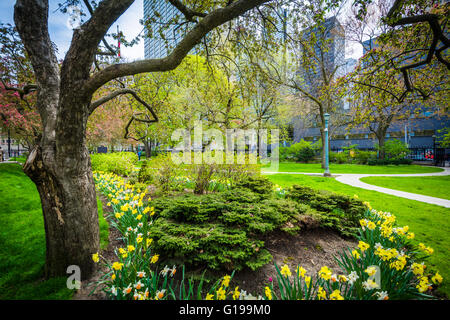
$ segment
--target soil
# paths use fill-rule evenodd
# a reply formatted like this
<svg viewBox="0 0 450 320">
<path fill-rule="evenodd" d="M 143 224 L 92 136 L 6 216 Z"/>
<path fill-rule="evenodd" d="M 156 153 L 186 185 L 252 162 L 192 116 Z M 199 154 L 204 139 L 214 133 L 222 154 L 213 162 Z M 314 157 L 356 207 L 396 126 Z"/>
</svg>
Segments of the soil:
<svg viewBox="0 0 450 320">
<path fill-rule="evenodd" d="M 105 270 L 99 269 L 90 279 L 82 281 L 80 289 L 76 291 L 72 299 L 75 300 L 106 300 L 106 294 L 102 291 L 102 287 L 95 288 L 95 282 L 100 279 Z M 108 261 L 116 260 L 116 256 L 114 250 L 115 248 L 122 247 L 123 245 L 120 232 L 116 229 L 110 226 L 109 229 L 108 247 L 100 252 L 98 253 Z M 98 193 L 103 205 L 103 214 L 105 217 L 112 212 L 112 208 L 105 205 L 107 201 L 106 197 Z M 90 293 L 95 289 L 94 293 Z"/>
<path fill-rule="evenodd" d="M 274 282 L 274 288 L 278 287 L 276 279 L 277 272 L 274 265 L 275 262 L 280 269 L 286 263 L 293 274 L 299 265 L 307 270 L 307 275 L 316 275 L 322 266 L 328 266 L 334 273 L 338 274 L 339 267 L 334 257 L 344 248 L 357 246 L 357 241 L 341 238 L 337 233 L 319 228 L 311 230 L 307 230 L 298 235 L 292 236 L 282 233 L 273 236 L 265 240 L 265 248 L 269 250 L 273 257 L 273 262 L 266 265 L 256 271 L 244 270 L 236 273 L 233 279 L 236 284 L 242 289 L 256 296 L 264 292 L 264 287 L 269 284 L 269 279 L 272 278 Z"/>
<path fill-rule="evenodd" d="M 349 239 L 344 239 L 336 233 L 332 231 L 318 228 L 308 230 L 303 231 L 298 235 L 293 236 L 282 232 L 273 235 L 265 239 L 265 248 L 272 254 L 273 258 L 272 262 L 255 271 L 247 270 L 243 270 L 236 272 L 230 285 L 232 287 L 239 286 L 239 289 L 251 293 L 256 296 L 264 292 L 264 287 L 269 284 L 269 278 L 274 279 L 274 287 L 277 288 L 275 263 L 280 267 L 286 263 L 290 268 L 293 274 L 298 265 L 303 266 L 307 271 L 308 275 L 316 274 L 322 266 L 327 266 L 337 274 L 339 269 L 334 257 L 337 253 L 347 247 L 356 247 L 356 241 Z M 101 300 L 106 299 L 106 295 L 101 291 L 101 287 L 97 287 L 94 294 L 90 295 L 95 286 L 93 282 L 99 279 L 101 275 L 100 269 L 91 279 L 82 282 L 81 288 L 77 291 L 73 297 L 74 300 Z M 115 229 L 110 226 L 109 233 L 109 244 L 107 248 L 101 252 L 101 255 L 110 261 L 115 259 L 114 249 L 124 245 L 120 239 L 120 233 Z M 111 208 L 103 204 L 103 211 L 105 215 L 111 212 Z M 101 203 L 106 203 L 106 198 L 100 194 Z M 217 278 L 223 276 L 224 272 L 217 273 Z"/>
</svg>

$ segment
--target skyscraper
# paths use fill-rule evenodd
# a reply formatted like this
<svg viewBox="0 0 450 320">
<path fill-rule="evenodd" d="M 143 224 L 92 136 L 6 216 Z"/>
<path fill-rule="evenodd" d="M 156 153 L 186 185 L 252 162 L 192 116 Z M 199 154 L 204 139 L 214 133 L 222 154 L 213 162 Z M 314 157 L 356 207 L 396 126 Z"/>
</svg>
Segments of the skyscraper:
<svg viewBox="0 0 450 320">
<path fill-rule="evenodd" d="M 151 37 L 145 37 L 144 43 L 145 59 L 160 58 L 167 56 L 170 52 L 170 48 L 173 48 L 181 38 L 181 28 L 177 28 L 177 24 L 173 22 L 173 19 L 180 15 L 180 12 L 166 0 L 143 0 L 144 12 L 144 21 L 149 21 L 145 23 L 150 24 L 152 31 Z"/>
<path fill-rule="evenodd" d="M 328 75 L 333 73 L 334 69 L 337 68 L 335 76 L 337 78 L 345 74 L 345 36 L 344 29 L 335 16 L 326 19 L 322 25 L 313 27 L 305 31 L 303 37 L 304 41 L 309 41 L 313 35 L 317 42 L 313 47 L 316 58 L 309 59 L 311 63 L 306 69 L 300 66 L 299 73 L 311 93 L 322 84 L 323 78 L 322 72 L 324 72 Z M 308 55 L 307 51 L 302 53 Z"/>
</svg>

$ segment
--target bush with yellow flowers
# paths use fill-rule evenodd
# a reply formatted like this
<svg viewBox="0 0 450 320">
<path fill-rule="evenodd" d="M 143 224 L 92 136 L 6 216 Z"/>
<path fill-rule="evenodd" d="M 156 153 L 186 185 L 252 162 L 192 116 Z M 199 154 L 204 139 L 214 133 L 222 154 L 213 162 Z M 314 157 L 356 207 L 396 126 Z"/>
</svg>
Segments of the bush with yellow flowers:
<svg viewBox="0 0 450 320">
<path fill-rule="evenodd" d="M 368 203 L 363 203 L 368 209 L 359 223 L 358 245 L 356 249 L 346 248 L 335 257 L 341 270 L 334 271 L 323 265 L 317 274 L 310 274 L 300 265 L 292 272 L 287 264 L 279 268 L 276 264 L 278 289 L 274 289 L 272 278 L 266 286 L 262 294 L 256 297 L 237 287 L 233 289 L 230 285 L 234 272 L 217 280 L 207 289 L 203 275 L 199 281 L 185 279 L 184 266 L 181 272 L 181 277 L 175 282 L 176 266 L 159 268 L 159 255 L 152 250 L 152 239 L 148 227 L 152 225 L 155 214 L 154 208 L 144 204 L 145 190 L 141 191 L 128 184 L 120 177 L 114 174 L 101 172 L 93 172 L 97 189 L 109 198 L 107 205 L 112 207 L 113 213 L 110 219 L 111 223 L 122 234 L 124 246 L 115 250 L 116 257 L 115 261 L 109 261 L 97 253 L 92 256 L 94 262 L 103 263 L 106 271 L 98 282 L 96 288 L 101 285 L 110 299 L 143 300 L 147 299 L 162 300 L 166 299 L 247 300 L 259 299 L 306 300 L 344 300 L 431 299 L 430 291 L 443 280 L 439 272 L 432 273 L 423 262 L 434 250 L 422 244 L 413 245 L 414 235 L 407 226 L 397 227 L 394 214 L 373 210 Z"/>
</svg>

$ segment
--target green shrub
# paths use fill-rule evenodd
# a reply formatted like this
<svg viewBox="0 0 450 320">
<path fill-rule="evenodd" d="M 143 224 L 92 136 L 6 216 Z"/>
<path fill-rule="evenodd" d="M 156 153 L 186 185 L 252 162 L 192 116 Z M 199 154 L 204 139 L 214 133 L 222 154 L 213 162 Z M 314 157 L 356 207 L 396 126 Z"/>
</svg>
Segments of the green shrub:
<svg viewBox="0 0 450 320">
<path fill-rule="evenodd" d="M 326 191 L 315 190 L 311 188 L 297 185 L 294 185 L 287 194 L 287 199 L 291 199 L 295 201 L 309 205 L 312 208 L 316 210 L 321 221 L 321 226 L 333 229 L 337 231 L 342 235 L 347 236 L 354 236 L 358 227 L 358 223 L 367 208 L 361 200 L 344 195 L 339 194 Z"/>
<path fill-rule="evenodd" d="M 280 157 L 283 160 L 293 160 L 297 162 L 306 162 L 312 161 L 316 153 L 315 147 L 309 142 L 302 139 L 301 141 L 288 147 L 281 147 L 279 151 Z"/>
<path fill-rule="evenodd" d="M 247 176 L 241 180 L 236 183 L 235 184 L 235 188 L 244 188 L 250 190 L 263 196 L 267 197 L 273 193 L 273 184 L 267 177 L 261 176 Z"/>
<path fill-rule="evenodd" d="M 186 173 L 185 172 L 182 167 L 182 166 L 173 162 L 170 153 L 161 154 L 154 158 L 146 164 L 146 169 L 147 178 L 153 174 L 154 176 L 153 180 L 160 189 L 164 193 L 168 192 L 172 190 L 179 190 L 183 188 L 182 184 L 182 180 L 178 179 L 179 175 L 180 176 Z"/>
<path fill-rule="evenodd" d="M 404 164 L 409 165 L 413 162 L 412 161 L 411 159 L 378 159 L 374 158 L 376 159 L 369 159 L 367 164 L 370 165 L 399 165 Z"/>
<path fill-rule="evenodd" d="M 344 163 L 348 163 L 349 161 L 348 156 L 346 153 L 342 152 L 330 152 L 329 155 L 329 161 L 333 163 L 343 164 Z"/>
<path fill-rule="evenodd" d="M 139 170 L 138 174 L 137 179 L 139 183 L 145 183 L 149 184 L 154 182 L 155 172 L 154 174 L 154 169 L 152 169 L 149 165 L 149 161 L 147 160 L 143 160 L 142 163 L 141 167 Z"/>
<path fill-rule="evenodd" d="M 355 155 L 355 160 L 357 164 L 361 164 L 364 165 L 368 164 L 369 160 L 377 158 L 376 157 L 376 152 L 372 151 L 366 151 L 358 150 Z"/>
<path fill-rule="evenodd" d="M 409 150 L 405 143 L 402 141 L 397 139 L 393 139 L 391 140 L 387 140 L 384 145 L 382 149 L 378 147 L 377 147 L 379 151 L 380 151 L 384 150 L 385 154 L 385 158 L 391 160 L 398 160 L 403 159 L 409 154 Z"/>
<path fill-rule="evenodd" d="M 127 176 L 133 171 L 138 160 L 138 156 L 132 152 L 119 152 L 117 153 L 103 153 L 91 154 L 91 163 L 93 171 L 98 171 L 111 172 L 123 176 Z"/>
<path fill-rule="evenodd" d="M 269 198 L 261 201 L 261 194 L 244 188 L 231 190 L 215 194 L 201 195 L 190 194 L 177 197 L 161 197 L 152 201 L 157 218 L 151 226 L 149 230 L 154 240 L 155 250 L 165 256 L 169 257 L 170 263 L 180 260 L 196 265 L 206 266 L 211 269 L 239 270 L 245 267 L 254 270 L 269 262 L 272 257 L 264 248 L 263 237 L 276 230 L 281 230 L 291 233 L 297 232 L 301 229 L 300 218 L 307 208 L 291 200 Z"/>
</svg>

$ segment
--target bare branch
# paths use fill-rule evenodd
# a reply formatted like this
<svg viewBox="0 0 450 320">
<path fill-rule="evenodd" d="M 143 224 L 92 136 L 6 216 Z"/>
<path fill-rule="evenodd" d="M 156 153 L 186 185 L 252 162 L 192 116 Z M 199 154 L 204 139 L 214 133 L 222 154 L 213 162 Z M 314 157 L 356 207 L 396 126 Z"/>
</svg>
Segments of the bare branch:
<svg viewBox="0 0 450 320">
<path fill-rule="evenodd" d="M 140 98 L 136 92 L 130 89 L 125 88 L 125 89 L 116 90 L 108 95 L 97 100 L 91 103 L 90 108 L 89 107 L 91 114 L 96 108 L 120 95 L 126 94 L 130 94 L 140 103 L 145 106 L 147 110 L 151 113 L 154 119 L 154 120 L 143 121 L 146 122 L 157 122 L 158 118 L 156 114 L 153 110 L 150 105 Z"/>
<path fill-rule="evenodd" d="M 206 15 L 205 13 L 192 10 L 184 5 L 181 1 L 177 0 L 168 0 L 171 4 L 177 8 L 186 18 L 186 19 L 191 22 L 195 22 L 197 21 L 193 18 L 196 17 L 205 17 Z"/>
</svg>

